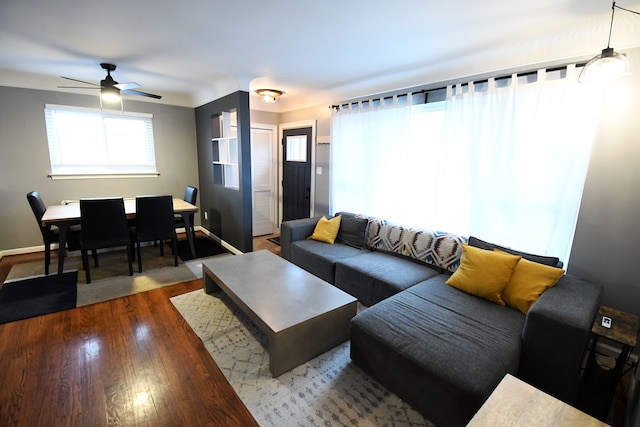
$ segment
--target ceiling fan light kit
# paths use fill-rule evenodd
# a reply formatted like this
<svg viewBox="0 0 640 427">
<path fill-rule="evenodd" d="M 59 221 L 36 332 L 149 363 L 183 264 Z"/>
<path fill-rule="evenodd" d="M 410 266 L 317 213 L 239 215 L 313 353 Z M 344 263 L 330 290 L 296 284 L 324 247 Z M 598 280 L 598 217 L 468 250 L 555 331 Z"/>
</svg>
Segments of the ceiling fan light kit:
<svg viewBox="0 0 640 427">
<path fill-rule="evenodd" d="M 262 97 L 263 102 L 268 103 L 273 103 L 277 102 L 280 96 L 282 96 L 283 92 L 279 90 L 273 89 L 258 89 L 254 92 Z"/>
<path fill-rule="evenodd" d="M 626 55 L 615 51 L 610 47 L 610 43 L 613 25 L 615 9 L 618 8 L 632 13 L 639 14 L 637 12 L 615 6 L 617 2 L 613 1 L 608 41 L 607 47 L 602 50 L 601 54 L 594 56 L 583 68 L 579 77 L 579 82 L 584 83 L 595 83 L 604 82 L 629 76 L 631 75 L 631 67 Z"/>
<path fill-rule="evenodd" d="M 103 87 L 101 90 L 101 97 L 102 101 L 110 103 L 120 102 L 121 101 L 120 90 L 117 88 L 112 86 L 110 87 Z"/>
<path fill-rule="evenodd" d="M 126 83 L 119 83 L 113 79 L 110 73 L 116 70 L 116 65 L 108 63 L 100 63 L 101 68 L 107 71 L 107 76 L 97 84 L 76 79 L 62 76 L 62 78 L 90 85 L 93 87 L 82 87 L 60 86 L 58 87 L 62 88 L 89 89 L 100 89 L 100 96 L 101 106 L 103 101 L 109 103 L 122 102 L 122 94 L 128 94 L 148 97 L 157 99 L 161 99 L 161 96 L 136 90 L 133 89 L 140 87 L 140 85 L 134 82 Z"/>
</svg>

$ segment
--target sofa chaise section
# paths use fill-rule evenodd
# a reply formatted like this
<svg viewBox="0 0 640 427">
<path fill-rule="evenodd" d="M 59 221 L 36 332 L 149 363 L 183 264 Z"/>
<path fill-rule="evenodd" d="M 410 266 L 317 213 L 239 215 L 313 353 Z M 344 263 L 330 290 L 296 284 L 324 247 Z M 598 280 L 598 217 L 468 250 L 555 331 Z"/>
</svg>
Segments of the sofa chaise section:
<svg viewBox="0 0 640 427">
<path fill-rule="evenodd" d="M 602 296 L 602 288 L 575 276 L 564 276 L 555 286 L 544 293 L 525 315 L 516 310 L 465 293 L 446 284 L 448 275 L 440 275 L 416 285 L 362 312 L 352 320 L 351 355 L 354 362 L 375 377 L 385 386 L 437 424 L 450 426 L 465 425 L 507 373 L 517 376 L 530 384 L 569 403 L 574 401 L 583 356 L 589 341 L 589 331 Z"/>
<path fill-rule="evenodd" d="M 465 425 L 507 372 L 517 374 L 521 345 L 520 335 L 525 317 L 519 312 L 464 293 L 445 284 L 448 275 L 439 275 L 385 300 L 359 314 L 352 320 L 351 357 L 355 363 L 436 424 L 446 426 Z"/>
</svg>

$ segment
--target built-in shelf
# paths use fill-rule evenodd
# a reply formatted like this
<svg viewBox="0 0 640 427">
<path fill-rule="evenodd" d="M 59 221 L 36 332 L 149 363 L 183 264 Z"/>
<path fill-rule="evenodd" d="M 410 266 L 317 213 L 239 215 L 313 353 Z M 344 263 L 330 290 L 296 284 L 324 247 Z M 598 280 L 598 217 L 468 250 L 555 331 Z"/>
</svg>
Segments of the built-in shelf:
<svg viewBox="0 0 640 427">
<path fill-rule="evenodd" d="M 213 182 L 218 185 L 222 185 L 227 188 L 239 190 L 239 170 L 238 159 L 239 153 L 238 146 L 237 129 L 235 125 L 235 112 L 223 112 L 222 114 L 212 117 L 212 134 L 221 136 L 212 138 Z"/>
</svg>

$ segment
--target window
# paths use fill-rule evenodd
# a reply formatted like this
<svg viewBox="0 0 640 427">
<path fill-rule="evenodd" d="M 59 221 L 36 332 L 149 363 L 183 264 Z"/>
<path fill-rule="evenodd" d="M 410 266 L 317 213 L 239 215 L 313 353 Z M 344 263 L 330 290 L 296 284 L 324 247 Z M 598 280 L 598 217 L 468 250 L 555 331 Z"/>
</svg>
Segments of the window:
<svg viewBox="0 0 640 427">
<path fill-rule="evenodd" d="M 553 72 L 539 71 L 533 78 L 513 76 L 507 81 L 489 80 L 483 83 L 448 88 L 445 101 L 418 105 L 396 103 L 379 107 L 352 104 L 333 110 L 332 120 L 330 208 L 331 212 L 348 211 L 377 216 L 407 225 L 469 235 L 528 252 L 559 257 L 568 264 L 592 143 L 598 122 L 598 88 L 578 84 L 575 66 L 571 65 L 560 79 Z"/>
<path fill-rule="evenodd" d="M 45 117 L 51 166 L 51 178 L 99 177 L 108 176 L 157 176 L 152 123 L 152 115 L 148 114 L 125 112 L 112 112 L 86 108 L 52 105 L 45 105 Z"/>
<path fill-rule="evenodd" d="M 286 161 L 295 162 L 303 162 L 303 163 L 307 161 L 307 141 L 306 136 L 302 135 L 303 136 L 288 136 L 286 140 Z"/>
</svg>

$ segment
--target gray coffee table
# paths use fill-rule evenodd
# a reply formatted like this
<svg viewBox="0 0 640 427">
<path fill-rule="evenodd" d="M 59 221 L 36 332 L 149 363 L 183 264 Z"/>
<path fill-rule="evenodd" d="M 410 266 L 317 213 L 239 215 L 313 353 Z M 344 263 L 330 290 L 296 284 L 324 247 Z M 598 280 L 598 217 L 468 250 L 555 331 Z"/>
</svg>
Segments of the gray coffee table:
<svg viewBox="0 0 640 427">
<path fill-rule="evenodd" d="M 357 299 L 267 250 L 261 250 L 234 256 L 218 257 L 202 262 L 205 292 L 209 294 L 221 289 L 248 315 L 267 336 L 269 343 L 270 371 L 275 378 L 349 339 L 351 318 L 357 313 Z"/>
</svg>

